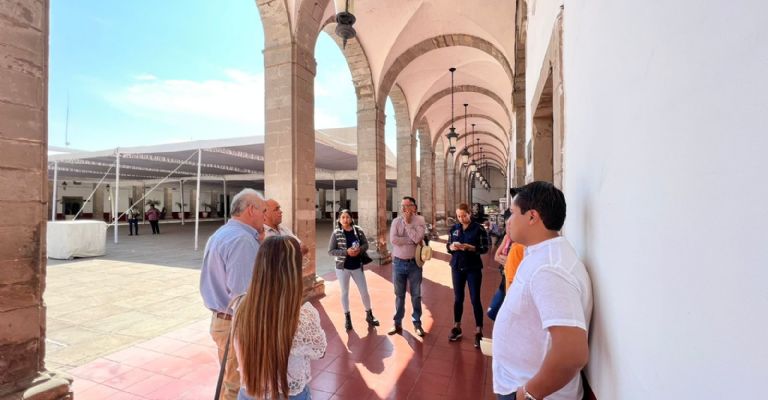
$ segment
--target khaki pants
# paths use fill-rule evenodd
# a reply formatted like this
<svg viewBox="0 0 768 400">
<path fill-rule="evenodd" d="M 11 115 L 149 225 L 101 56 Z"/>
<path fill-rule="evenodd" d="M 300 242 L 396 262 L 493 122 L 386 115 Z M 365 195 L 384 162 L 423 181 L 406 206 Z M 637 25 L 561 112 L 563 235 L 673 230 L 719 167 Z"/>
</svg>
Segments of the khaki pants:
<svg viewBox="0 0 768 400">
<path fill-rule="evenodd" d="M 237 400 L 240 385 L 240 379 L 235 351 L 231 341 L 227 358 L 222 387 L 221 396 L 221 400 Z M 210 328 L 210 333 L 218 348 L 218 355 L 220 362 L 223 358 L 226 344 L 231 331 L 231 320 L 220 319 L 216 317 L 216 313 L 213 313 Z"/>
</svg>

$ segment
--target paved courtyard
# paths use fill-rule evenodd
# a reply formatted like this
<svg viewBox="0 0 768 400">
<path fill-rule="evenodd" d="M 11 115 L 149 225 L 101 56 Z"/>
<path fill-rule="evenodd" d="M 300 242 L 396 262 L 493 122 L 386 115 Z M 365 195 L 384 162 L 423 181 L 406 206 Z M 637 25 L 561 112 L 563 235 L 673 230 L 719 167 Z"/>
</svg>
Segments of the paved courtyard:
<svg viewBox="0 0 768 400">
<path fill-rule="evenodd" d="M 212 399 L 218 367 L 215 348 L 208 333 L 209 313 L 202 305 L 198 290 L 199 269 L 202 252 L 192 250 L 193 225 L 161 225 L 162 235 L 122 236 L 119 245 L 109 244 L 107 257 L 68 261 L 50 260 L 45 298 L 48 309 L 48 322 L 46 363 L 49 368 L 68 372 L 75 377 L 74 391 L 77 399 Z M 364 323 L 364 313 L 354 284 L 350 292 L 355 332 L 344 332 L 339 295 L 331 260 L 324 251 L 330 231 L 330 222 L 320 222 L 318 226 L 318 270 L 326 279 L 326 296 L 313 302 L 320 312 L 329 344 L 326 356 L 313 364 L 312 399 L 371 398 L 493 398 L 490 383 L 490 360 L 475 349 L 469 339 L 459 343 L 449 343 L 447 339 L 452 319 L 452 291 L 444 244 L 433 242 L 437 257 L 426 265 L 423 291 L 425 338 L 416 337 L 408 323 L 403 336 L 386 336 L 394 304 L 391 280 L 391 266 L 375 266 L 368 269 L 367 277 L 375 312 L 382 322 L 380 329 L 368 330 Z M 486 306 L 499 282 L 495 267 L 486 267 L 482 300 Z M 221 223 L 201 224 L 201 250 L 208 237 Z M 463 326 L 471 331 L 472 317 L 467 295 Z M 486 336 L 491 332 L 490 322 L 486 321 Z"/>
</svg>

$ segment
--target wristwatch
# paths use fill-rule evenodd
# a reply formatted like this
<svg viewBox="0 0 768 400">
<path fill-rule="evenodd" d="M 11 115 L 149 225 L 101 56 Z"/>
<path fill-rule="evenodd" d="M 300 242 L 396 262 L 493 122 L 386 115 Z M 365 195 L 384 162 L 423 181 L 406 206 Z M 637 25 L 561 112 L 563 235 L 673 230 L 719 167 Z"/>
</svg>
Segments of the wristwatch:
<svg viewBox="0 0 768 400">
<path fill-rule="evenodd" d="M 538 400 L 525 389 L 525 387 L 523 387 L 524 397 L 525 400 Z"/>
</svg>

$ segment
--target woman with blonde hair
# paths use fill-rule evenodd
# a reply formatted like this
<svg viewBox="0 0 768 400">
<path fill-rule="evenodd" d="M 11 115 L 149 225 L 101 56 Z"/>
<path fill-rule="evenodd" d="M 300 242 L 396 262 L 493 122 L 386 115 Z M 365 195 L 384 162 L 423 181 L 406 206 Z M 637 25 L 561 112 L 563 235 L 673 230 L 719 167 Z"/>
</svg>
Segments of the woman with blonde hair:
<svg viewBox="0 0 768 400">
<path fill-rule="evenodd" d="M 316 360 L 324 355 L 327 342 L 321 326 L 318 311 L 308 302 L 303 304 L 302 257 L 299 244 L 294 238 L 286 236 L 273 236 L 267 238 L 260 247 L 256 260 L 252 279 L 247 293 L 233 300 L 233 340 L 241 378 L 241 387 L 238 400 L 265 399 L 311 399 L 308 384 L 310 380 L 310 360 Z"/>
</svg>

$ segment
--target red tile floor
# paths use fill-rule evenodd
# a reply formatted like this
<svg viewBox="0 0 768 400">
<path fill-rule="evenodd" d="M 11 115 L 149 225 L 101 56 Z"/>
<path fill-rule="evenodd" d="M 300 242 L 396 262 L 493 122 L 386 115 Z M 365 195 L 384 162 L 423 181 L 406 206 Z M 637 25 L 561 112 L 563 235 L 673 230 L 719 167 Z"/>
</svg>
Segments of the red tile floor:
<svg viewBox="0 0 768 400">
<path fill-rule="evenodd" d="M 450 270 L 444 244 L 433 242 L 436 257 L 424 267 L 424 278 L 422 286 L 423 322 L 427 335 L 422 338 L 416 336 L 410 323 L 410 297 L 406 296 L 406 316 L 403 335 L 388 336 L 386 332 L 391 327 L 394 298 L 391 280 L 391 265 L 367 268 L 366 274 L 374 312 L 382 325 L 376 329 L 368 329 L 364 320 L 364 311 L 355 284 L 350 290 L 350 301 L 354 330 L 346 333 L 340 301 L 340 291 L 334 274 L 326 275 L 326 296 L 312 302 L 320 313 L 328 341 L 328 348 L 324 358 L 313 363 L 311 387 L 313 400 L 340 399 L 494 399 L 490 359 L 473 347 L 473 317 L 467 291 L 462 322 L 465 336 L 461 342 L 453 343 L 447 341 L 453 318 L 453 295 Z M 76 400 L 103 399 L 212 399 L 218 372 L 216 350 L 208 333 L 208 320 L 194 324 L 95 360 L 68 372 L 75 377 L 74 390 Z M 501 279 L 489 254 L 485 261 L 482 294 L 483 307 L 487 306 Z M 485 318 L 485 335 L 490 336 L 493 324 Z"/>
</svg>

